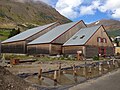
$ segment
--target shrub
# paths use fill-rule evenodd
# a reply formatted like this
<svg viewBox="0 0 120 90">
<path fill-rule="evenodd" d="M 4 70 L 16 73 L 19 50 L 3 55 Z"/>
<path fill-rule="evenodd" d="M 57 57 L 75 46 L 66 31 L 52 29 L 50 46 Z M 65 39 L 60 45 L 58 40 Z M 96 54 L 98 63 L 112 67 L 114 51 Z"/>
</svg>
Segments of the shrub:
<svg viewBox="0 0 120 90">
<path fill-rule="evenodd" d="M 93 59 L 94 60 L 99 60 L 99 57 L 98 56 L 94 56 Z"/>
</svg>

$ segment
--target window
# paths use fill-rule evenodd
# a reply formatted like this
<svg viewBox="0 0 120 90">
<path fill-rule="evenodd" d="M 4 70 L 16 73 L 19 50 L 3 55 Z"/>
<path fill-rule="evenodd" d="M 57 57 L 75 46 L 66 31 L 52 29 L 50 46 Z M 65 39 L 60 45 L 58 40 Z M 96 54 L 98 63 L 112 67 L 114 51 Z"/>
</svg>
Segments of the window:
<svg viewBox="0 0 120 90">
<path fill-rule="evenodd" d="M 99 36 L 97 39 L 97 42 L 101 42 L 101 38 Z"/>
<path fill-rule="evenodd" d="M 73 36 L 73 40 L 74 40 L 79 36 L 75 36 L 74 38 Z"/>
<path fill-rule="evenodd" d="M 107 42 L 106 38 L 103 38 L 103 43 L 107 43 Z"/>
<path fill-rule="evenodd" d="M 83 35 L 79 38 L 82 39 L 86 36 L 84 35 Z"/>
<path fill-rule="evenodd" d="M 97 40 L 97 42 L 106 43 L 107 43 L 107 39 L 105 38 L 98 37 Z"/>
</svg>

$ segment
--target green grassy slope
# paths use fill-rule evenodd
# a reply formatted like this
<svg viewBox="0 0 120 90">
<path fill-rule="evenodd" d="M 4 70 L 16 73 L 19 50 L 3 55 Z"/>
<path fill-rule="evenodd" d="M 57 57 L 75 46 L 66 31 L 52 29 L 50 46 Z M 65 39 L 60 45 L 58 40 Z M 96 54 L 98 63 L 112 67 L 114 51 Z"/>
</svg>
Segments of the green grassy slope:
<svg viewBox="0 0 120 90">
<path fill-rule="evenodd" d="M 11 30 L 15 28 L 18 28 L 19 27 L 21 31 L 27 30 L 27 29 L 42 25 L 58 21 L 59 22 L 63 24 L 64 23 L 70 22 L 72 21 L 63 16 L 53 8 L 50 6 L 44 3 L 40 2 L 34 2 L 31 0 L 27 0 L 29 1 L 25 0 L 26 1 L 28 2 L 23 3 L 19 2 L 15 2 L 18 0 L 0 0 L 0 40 L 4 40 L 7 39 L 8 36 L 10 31 L 8 30 Z"/>
<path fill-rule="evenodd" d="M 108 35 L 112 37 L 120 36 L 120 28 L 119 30 L 115 30 L 107 31 Z"/>
</svg>

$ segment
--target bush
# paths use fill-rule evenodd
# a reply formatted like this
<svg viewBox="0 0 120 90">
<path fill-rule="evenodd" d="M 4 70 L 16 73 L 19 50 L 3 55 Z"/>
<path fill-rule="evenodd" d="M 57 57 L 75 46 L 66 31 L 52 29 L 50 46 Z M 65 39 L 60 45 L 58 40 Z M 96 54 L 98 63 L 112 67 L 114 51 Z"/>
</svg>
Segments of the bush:
<svg viewBox="0 0 120 90">
<path fill-rule="evenodd" d="M 93 59 L 94 60 L 99 60 L 99 57 L 98 56 L 94 56 Z"/>
<path fill-rule="evenodd" d="M 8 38 L 9 38 L 14 36 L 20 33 L 20 28 L 17 29 L 19 30 L 13 29 L 12 32 L 11 30 L 9 35 Z"/>
</svg>

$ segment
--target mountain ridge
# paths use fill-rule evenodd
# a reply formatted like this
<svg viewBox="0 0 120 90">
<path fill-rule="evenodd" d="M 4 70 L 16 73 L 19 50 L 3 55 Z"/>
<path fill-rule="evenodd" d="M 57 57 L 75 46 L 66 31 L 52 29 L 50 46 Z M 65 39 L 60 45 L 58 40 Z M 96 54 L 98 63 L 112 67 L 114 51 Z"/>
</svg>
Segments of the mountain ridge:
<svg viewBox="0 0 120 90">
<path fill-rule="evenodd" d="M 39 1 L 33 2 L 35 1 L 30 0 L 26 0 L 24 3 L 16 1 L 17 0 L 0 0 L 0 27 L 3 28 L 4 28 L 5 25 L 16 27 L 17 26 L 25 24 L 41 25 L 42 25 L 58 21 L 59 22 L 63 24 L 64 23 L 70 22 L 72 21 L 63 16 L 51 6 Z"/>
<path fill-rule="evenodd" d="M 97 21 L 96 21 L 87 25 L 89 27 L 99 25 L 103 25 L 106 30 L 108 31 L 115 30 L 119 30 L 120 28 L 120 21 L 112 19 L 102 19 Z"/>
</svg>

